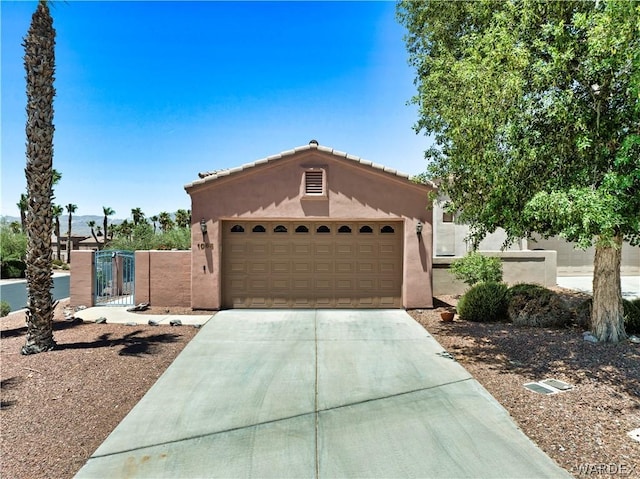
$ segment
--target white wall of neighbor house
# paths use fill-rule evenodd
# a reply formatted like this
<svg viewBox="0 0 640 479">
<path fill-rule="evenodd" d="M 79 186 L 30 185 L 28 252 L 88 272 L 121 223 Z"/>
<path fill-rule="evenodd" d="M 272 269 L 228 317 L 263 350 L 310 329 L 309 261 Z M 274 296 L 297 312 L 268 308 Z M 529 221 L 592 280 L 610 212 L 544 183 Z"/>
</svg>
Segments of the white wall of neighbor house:
<svg viewBox="0 0 640 479">
<path fill-rule="evenodd" d="M 529 240 L 523 239 L 509 246 L 505 251 L 557 251 L 557 276 L 593 275 L 594 247 L 584 250 L 576 247 L 575 243 L 569 242 L 559 237 L 553 237 L 543 240 L 539 235 Z M 446 213 L 442 207 L 442 201 L 434 202 L 433 219 L 434 243 L 433 247 L 434 257 L 461 257 L 471 250 L 471 246 L 466 240 L 470 230 L 468 225 L 457 224 L 453 216 Z M 621 275 L 640 275 L 640 247 L 635 247 L 623 242 L 621 268 Z M 480 243 L 479 250 L 485 252 L 500 251 L 506 239 L 506 234 L 501 228 L 489 235 Z"/>
<path fill-rule="evenodd" d="M 435 257 L 456 257 L 463 256 L 468 252 L 472 250 L 472 245 L 465 239 L 469 236 L 470 229 L 468 225 L 455 223 L 455 215 L 444 212 L 442 200 L 434 203 L 433 217 L 434 239 L 433 249 Z M 500 251 L 504 245 L 506 240 L 506 234 L 501 228 L 495 232 L 487 235 L 479 245 L 479 251 Z M 521 240 L 507 247 L 505 251 L 517 251 L 527 249 L 527 240 Z"/>
<path fill-rule="evenodd" d="M 595 248 L 591 247 L 585 250 L 576 247 L 575 243 L 569 242 L 557 237 L 546 239 L 537 237 L 529 241 L 529 248 L 536 250 L 553 250 L 557 251 L 558 257 L 558 276 L 589 276 L 593 274 L 593 264 L 595 252 Z M 623 243 L 622 247 L 621 270 L 621 275 L 636 275 L 640 274 L 640 247 L 632 246 L 628 243 Z"/>
</svg>

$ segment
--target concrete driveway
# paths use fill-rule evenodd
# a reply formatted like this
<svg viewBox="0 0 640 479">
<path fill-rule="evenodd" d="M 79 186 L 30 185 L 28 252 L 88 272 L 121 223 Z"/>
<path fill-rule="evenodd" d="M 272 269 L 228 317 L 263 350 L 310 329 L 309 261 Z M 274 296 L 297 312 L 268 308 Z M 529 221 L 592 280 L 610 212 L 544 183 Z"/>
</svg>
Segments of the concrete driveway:
<svg viewBox="0 0 640 479">
<path fill-rule="evenodd" d="M 91 457 L 76 478 L 132 477 L 161 478 L 260 477 L 330 478 L 367 477 L 394 478 L 414 477 L 453 478 L 551 478 L 572 477 L 541 451 L 518 429 L 504 409 L 403 310 L 309 310 L 265 311 L 229 310 L 214 315 L 150 390 Z"/>
</svg>

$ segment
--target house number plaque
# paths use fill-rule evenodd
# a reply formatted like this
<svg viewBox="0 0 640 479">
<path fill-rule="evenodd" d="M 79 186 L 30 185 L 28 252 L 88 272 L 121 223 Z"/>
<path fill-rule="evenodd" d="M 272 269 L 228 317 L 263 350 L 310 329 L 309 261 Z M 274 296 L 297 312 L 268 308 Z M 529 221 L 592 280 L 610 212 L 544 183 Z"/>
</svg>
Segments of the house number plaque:
<svg viewBox="0 0 640 479">
<path fill-rule="evenodd" d="M 198 249 L 203 250 L 208 249 L 212 250 L 214 249 L 214 245 L 211 243 L 198 243 L 197 246 Z"/>
</svg>

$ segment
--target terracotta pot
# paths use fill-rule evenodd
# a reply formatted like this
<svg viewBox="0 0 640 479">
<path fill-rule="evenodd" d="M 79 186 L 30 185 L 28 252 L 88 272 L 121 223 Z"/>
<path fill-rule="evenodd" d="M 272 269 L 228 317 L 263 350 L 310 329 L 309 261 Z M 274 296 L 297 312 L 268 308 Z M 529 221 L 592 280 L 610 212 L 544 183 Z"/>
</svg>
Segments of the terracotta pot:
<svg viewBox="0 0 640 479">
<path fill-rule="evenodd" d="M 440 313 L 442 321 L 446 322 L 450 322 L 453 321 L 455 314 L 454 312 L 448 311 L 444 311 Z"/>
</svg>

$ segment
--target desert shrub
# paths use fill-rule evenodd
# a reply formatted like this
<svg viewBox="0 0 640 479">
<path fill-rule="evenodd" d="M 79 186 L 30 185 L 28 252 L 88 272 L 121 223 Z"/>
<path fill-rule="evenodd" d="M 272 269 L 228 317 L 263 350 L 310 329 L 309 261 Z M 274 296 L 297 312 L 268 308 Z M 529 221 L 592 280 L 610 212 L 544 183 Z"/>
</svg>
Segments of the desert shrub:
<svg viewBox="0 0 640 479">
<path fill-rule="evenodd" d="M 625 323 L 625 330 L 627 334 L 633 334 L 635 335 L 640 334 L 640 298 L 633 300 L 623 300 Z"/>
<path fill-rule="evenodd" d="M 576 325 L 588 331 L 591 327 L 591 319 L 592 299 L 590 298 L 582 302 L 576 309 L 575 314 L 574 320 Z"/>
<path fill-rule="evenodd" d="M 461 319 L 478 322 L 484 322 L 501 321 L 506 319 L 507 309 L 507 286 L 503 283 L 489 281 L 480 283 L 474 286 L 465 293 L 460 299 L 457 305 L 457 311 Z"/>
<path fill-rule="evenodd" d="M 144 223 L 134 227 L 133 232 L 130 236 L 121 236 L 114 238 L 110 243 L 108 248 L 113 249 L 130 251 L 143 250 L 169 250 L 173 249 L 184 250 L 190 249 L 191 245 L 191 232 L 190 228 L 177 227 L 165 232 L 154 233 L 151 225 Z"/>
<path fill-rule="evenodd" d="M 11 311 L 11 309 L 10 304 L 6 301 L 2 300 L 1 302 L 0 300 L 0 317 L 4 317 L 8 315 Z"/>
<path fill-rule="evenodd" d="M 541 294 L 546 294 L 546 292 L 551 290 L 538 284 L 528 283 L 519 283 L 510 287 L 507 292 L 507 298 L 510 299 L 515 296 L 522 295 L 531 298 Z"/>
<path fill-rule="evenodd" d="M 11 259 L 2 261 L 0 268 L 0 276 L 3 278 L 24 278 L 26 269 L 26 263 L 19 259 Z"/>
<path fill-rule="evenodd" d="M 54 259 L 53 261 L 52 259 L 52 265 L 59 268 L 63 267 L 64 264 L 67 264 L 63 261 L 58 259 Z"/>
<path fill-rule="evenodd" d="M 572 319 L 572 315 L 570 309 L 558 294 L 544 287 L 533 284 L 521 284 L 510 288 L 507 294 L 508 298 L 508 305 L 507 312 L 510 321 L 519 326 L 544 327 L 564 327 L 570 324 Z"/>
<path fill-rule="evenodd" d="M 454 260 L 451 264 L 450 270 L 454 277 L 471 286 L 484 282 L 493 282 L 498 283 L 502 281 L 502 266 L 500 258 L 496 257 L 489 257 L 476 252 L 470 252 L 464 257 Z"/>
<path fill-rule="evenodd" d="M 640 299 L 629 300 L 623 299 L 624 319 L 625 330 L 627 334 L 640 334 Z M 575 320 L 577 324 L 585 329 L 591 329 L 591 323 L 592 299 L 590 298 L 582 303 L 576 312 L 576 316 Z"/>
<path fill-rule="evenodd" d="M 2 278 L 23 278 L 26 267 L 24 260 L 26 256 L 27 244 L 27 239 L 26 235 L 13 229 L 10 225 L 3 223 L 0 226 L 0 274 Z"/>
</svg>

